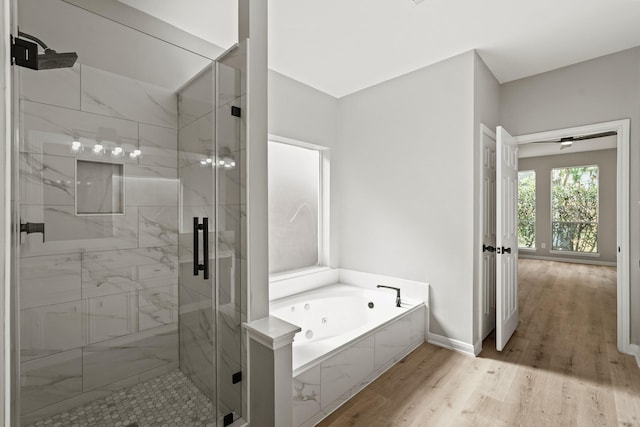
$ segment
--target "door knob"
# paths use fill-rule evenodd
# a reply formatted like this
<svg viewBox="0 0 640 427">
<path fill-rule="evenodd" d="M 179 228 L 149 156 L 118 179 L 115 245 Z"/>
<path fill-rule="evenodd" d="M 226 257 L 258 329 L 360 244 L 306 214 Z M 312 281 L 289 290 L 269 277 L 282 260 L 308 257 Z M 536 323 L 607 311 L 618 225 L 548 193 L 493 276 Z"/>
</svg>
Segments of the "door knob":
<svg viewBox="0 0 640 427">
<path fill-rule="evenodd" d="M 32 223 L 28 222 L 25 224 L 21 223 L 20 226 L 20 232 L 26 232 L 27 234 L 38 233 L 42 233 L 42 242 L 45 243 L 45 223 Z"/>
<path fill-rule="evenodd" d="M 502 248 L 497 248 L 497 252 L 498 254 L 502 253 L 503 254 L 507 253 L 511 253 L 511 248 L 505 248 L 503 245 Z"/>
<path fill-rule="evenodd" d="M 492 252 L 490 253 L 496 252 L 496 248 L 492 246 L 487 246 L 483 244 L 483 252 Z"/>
</svg>

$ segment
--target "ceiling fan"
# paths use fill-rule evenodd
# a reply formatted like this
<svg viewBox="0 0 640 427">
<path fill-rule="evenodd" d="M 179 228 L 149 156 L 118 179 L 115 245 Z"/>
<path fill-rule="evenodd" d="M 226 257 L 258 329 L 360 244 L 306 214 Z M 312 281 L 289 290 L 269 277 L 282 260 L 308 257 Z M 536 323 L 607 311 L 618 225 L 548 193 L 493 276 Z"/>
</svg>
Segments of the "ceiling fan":
<svg viewBox="0 0 640 427">
<path fill-rule="evenodd" d="M 532 141 L 532 143 L 560 143 L 560 150 L 562 150 L 571 147 L 574 141 L 578 141 L 598 138 L 617 135 L 617 132 L 613 131 L 606 131 L 608 132 L 603 132 L 585 135 L 565 137 L 558 139 L 538 141 Z"/>
</svg>

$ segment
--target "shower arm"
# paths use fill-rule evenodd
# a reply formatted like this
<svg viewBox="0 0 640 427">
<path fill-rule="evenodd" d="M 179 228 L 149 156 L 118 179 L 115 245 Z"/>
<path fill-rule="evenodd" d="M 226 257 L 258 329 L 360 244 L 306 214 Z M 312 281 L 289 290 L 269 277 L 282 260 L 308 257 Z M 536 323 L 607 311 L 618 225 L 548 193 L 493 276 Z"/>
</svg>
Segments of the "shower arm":
<svg viewBox="0 0 640 427">
<path fill-rule="evenodd" d="M 21 37 L 32 40 L 33 41 L 40 45 L 45 51 L 50 50 L 47 45 L 38 38 L 29 34 L 19 31 L 18 32 L 18 36 Z"/>
</svg>

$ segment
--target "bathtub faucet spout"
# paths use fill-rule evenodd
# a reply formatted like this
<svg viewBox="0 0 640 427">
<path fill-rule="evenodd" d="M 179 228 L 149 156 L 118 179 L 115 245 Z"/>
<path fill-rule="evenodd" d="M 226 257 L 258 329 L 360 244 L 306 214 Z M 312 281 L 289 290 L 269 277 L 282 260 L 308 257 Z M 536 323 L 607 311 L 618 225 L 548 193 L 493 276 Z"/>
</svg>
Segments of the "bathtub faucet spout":
<svg viewBox="0 0 640 427">
<path fill-rule="evenodd" d="M 377 285 L 377 288 L 385 288 L 395 290 L 397 294 L 396 297 L 396 307 L 401 307 L 401 290 L 400 288 L 383 285 Z"/>
</svg>

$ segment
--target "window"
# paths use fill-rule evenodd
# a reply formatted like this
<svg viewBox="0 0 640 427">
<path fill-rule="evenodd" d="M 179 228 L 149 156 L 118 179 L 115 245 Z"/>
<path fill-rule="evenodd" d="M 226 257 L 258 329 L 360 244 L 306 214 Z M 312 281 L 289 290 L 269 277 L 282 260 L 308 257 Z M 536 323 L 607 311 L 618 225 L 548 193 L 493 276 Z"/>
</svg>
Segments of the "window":
<svg viewBox="0 0 640 427">
<path fill-rule="evenodd" d="M 536 233 L 536 176 L 534 170 L 518 171 L 518 242 L 519 248 L 530 249 L 535 249 Z"/>
<path fill-rule="evenodd" d="M 322 226 L 323 192 L 322 172 L 324 155 L 322 150 L 279 142 L 269 141 L 268 150 L 269 243 L 269 270 L 271 274 L 317 266 L 322 264 L 322 251 L 323 231 Z"/>
<path fill-rule="evenodd" d="M 552 218 L 552 250 L 573 252 L 592 253 L 597 253 L 599 189 L 599 166 L 580 166 L 574 167 L 553 169 L 551 178 L 552 182 L 551 200 Z"/>
</svg>

